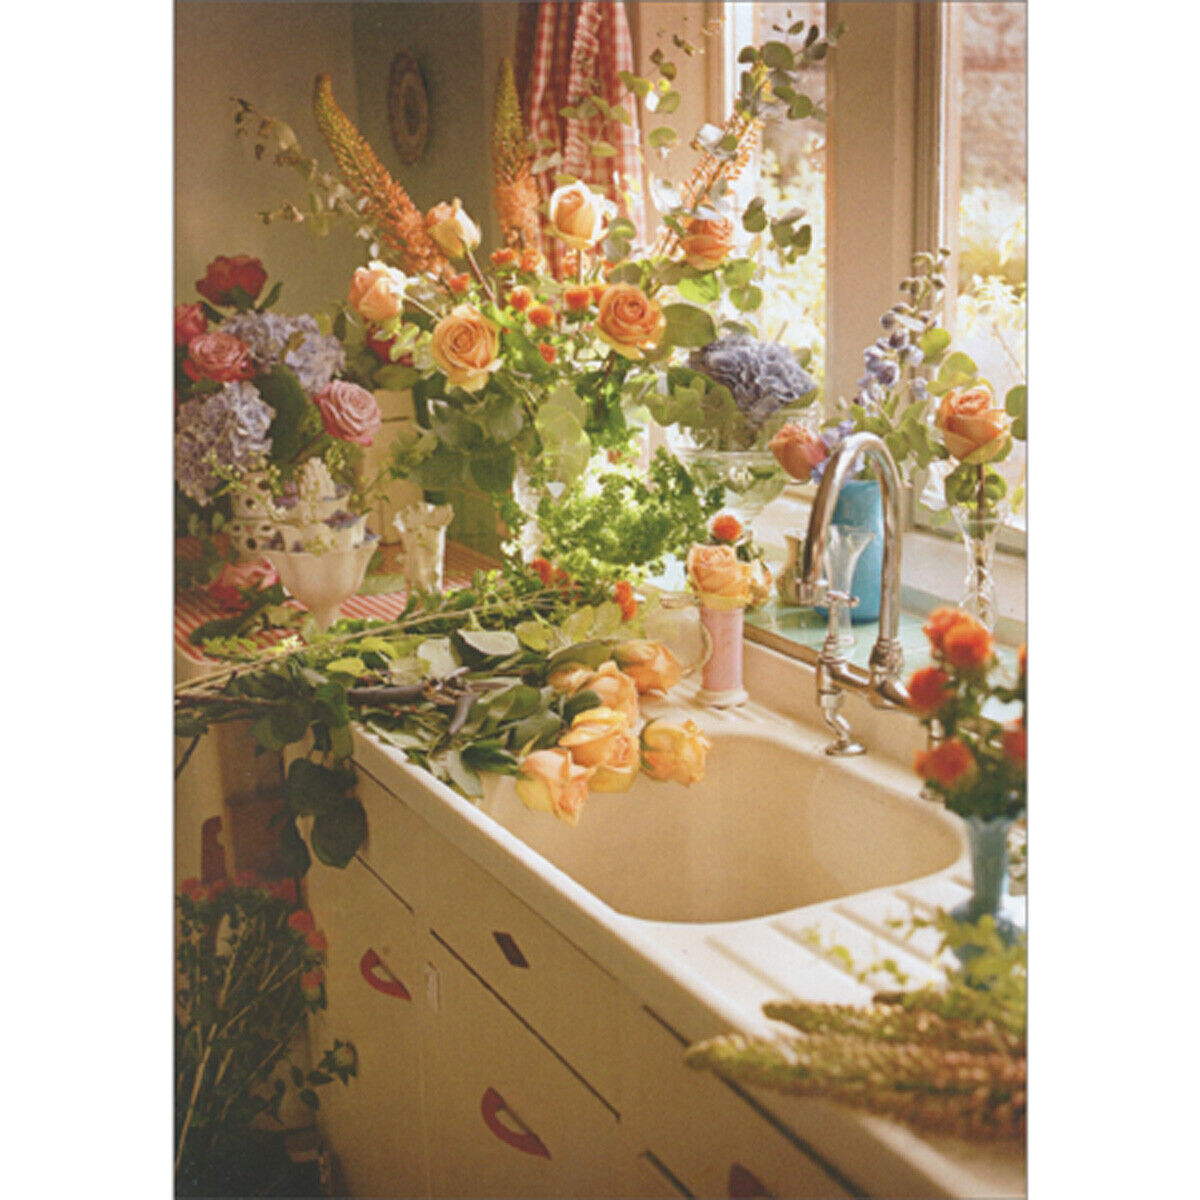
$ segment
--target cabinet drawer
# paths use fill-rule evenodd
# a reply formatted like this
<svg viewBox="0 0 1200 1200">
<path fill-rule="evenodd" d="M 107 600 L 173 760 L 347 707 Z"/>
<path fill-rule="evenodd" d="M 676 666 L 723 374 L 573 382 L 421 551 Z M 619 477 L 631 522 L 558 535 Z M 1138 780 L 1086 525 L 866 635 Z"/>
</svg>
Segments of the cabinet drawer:
<svg viewBox="0 0 1200 1200">
<path fill-rule="evenodd" d="M 422 1006 L 431 1061 L 427 1061 L 425 1087 L 432 1195 L 444 1197 L 583 1197 L 621 1194 L 616 1116 L 461 964 L 443 947 L 430 942 L 427 948 L 426 1004 Z"/>
<path fill-rule="evenodd" d="M 367 837 L 357 855 L 414 910 L 420 906 L 421 870 L 425 822 L 405 805 L 402 799 L 356 762 L 356 795 L 365 810 L 367 818 Z"/>
<path fill-rule="evenodd" d="M 687 1067 L 683 1060 L 685 1045 L 645 1010 L 628 1010 L 628 1059 L 638 1073 L 626 1086 L 627 1109 L 624 1116 L 664 1167 L 694 1195 L 704 1197 L 775 1196 L 827 1200 L 855 1195 L 830 1176 L 816 1161 L 771 1125 L 715 1075 Z"/>
<path fill-rule="evenodd" d="M 304 879 L 308 903 L 319 928 L 326 934 L 326 1008 L 312 1015 L 308 1021 L 312 1062 L 337 1039 L 355 1044 L 358 1074 L 345 1086 L 336 1081 L 319 1089 L 318 1123 L 331 1151 L 340 1195 L 380 1197 L 420 1196 L 427 1193 L 428 1180 L 421 1106 L 419 1014 L 417 1008 L 419 962 L 416 919 L 360 862 L 354 860 L 343 870 L 314 863 Z"/>
<path fill-rule="evenodd" d="M 427 915 L 430 926 L 446 942 L 619 1110 L 619 1054 L 621 989 L 614 979 L 468 857 L 444 839 L 429 830 L 426 889 Z"/>
</svg>

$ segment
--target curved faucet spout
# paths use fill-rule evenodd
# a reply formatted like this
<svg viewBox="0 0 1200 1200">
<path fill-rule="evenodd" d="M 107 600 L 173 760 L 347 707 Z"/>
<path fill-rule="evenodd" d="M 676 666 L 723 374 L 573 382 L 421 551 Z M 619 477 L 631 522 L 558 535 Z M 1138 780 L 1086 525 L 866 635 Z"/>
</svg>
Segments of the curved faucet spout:
<svg viewBox="0 0 1200 1200">
<path fill-rule="evenodd" d="M 884 524 L 879 631 L 870 659 L 872 692 L 882 701 L 895 704 L 904 688 L 897 683 L 904 664 L 897 636 L 900 606 L 901 566 L 901 479 L 894 460 L 884 441 L 875 434 L 860 431 L 843 442 L 827 465 L 812 506 L 800 574 L 799 591 L 808 603 L 820 603 L 829 584 L 824 577 L 827 535 L 835 504 L 842 487 L 864 460 L 870 465 L 880 488 Z"/>
</svg>

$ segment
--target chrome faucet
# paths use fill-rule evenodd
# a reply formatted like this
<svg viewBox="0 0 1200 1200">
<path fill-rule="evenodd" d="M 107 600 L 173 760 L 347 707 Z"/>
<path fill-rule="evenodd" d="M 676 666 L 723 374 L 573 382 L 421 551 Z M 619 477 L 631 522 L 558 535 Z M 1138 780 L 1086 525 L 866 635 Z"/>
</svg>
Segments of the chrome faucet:
<svg viewBox="0 0 1200 1200">
<path fill-rule="evenodd" d="M 901 480 L 894 460 L 882 438 L 864 431 L 846 438 L 828 463 L 813 502 L 796 591 L 800 604 L 829 606 L 830 629 L 818 659 L 816 673 L 818 700 L 826 723 L 836 740 L 825 747 L 825 753 L 838 757 L 865 753 L 865 747 L 853 737 L 848 722 L 841 712 L 845 688 L 865 694 L 875 707 L 909 707 L 909 693 L 900 678 L 903 668 L 903 654 L 898 638 L 901 577 Z M 830 590 L 827 579 L 823 577 L 827 536 L 835 502 L 846 480 L 858 469 L 861 459 L 869 463 L 880 486 L 884 524 L 879 631 L 870 655 L 868 673 L 848 662 L 836 636 L 838 606 L 852 603 L 851 598 Z"/>
</svg>

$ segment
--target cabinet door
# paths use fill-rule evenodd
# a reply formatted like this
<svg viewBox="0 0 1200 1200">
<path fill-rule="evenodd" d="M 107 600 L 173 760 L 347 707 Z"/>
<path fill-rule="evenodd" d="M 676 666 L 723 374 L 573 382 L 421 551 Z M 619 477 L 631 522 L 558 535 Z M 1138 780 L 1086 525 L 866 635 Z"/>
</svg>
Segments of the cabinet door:
<svg viewBox="0 0 1200 1200">
<path fill-rule="evenodd" d="M 831 1200 L 855 1194 L 712 1073 L 687 1067 L 683 1060 L 685 1045 L 645 1009 L 627 1010 L 627 1061 L 632 1077 L 626 1084 L 627 1107 L 623 1117 L 641 1148 L 653 1148 L 652 1158 L 692 1195 L 702 1197 L 790 1197 Z"/>
<path fill-rule="evenodd" d="M 318 1121 L 335 1162 L 339 1195 L 358 1197 L 405 1197 L 427 1195 L 427 1175 L 421 1107 L 415 918 L 407 908 L 356 859 L 343 871 L 314 862 L 306 877 L 308 904 L 327 939 L 326 1008 L 310 1019 L 310 1044 L 314 1063 L 335 1038 L 353 1042 L 358 1054 L 357 1075 L 345 1086 L 336 1081 L 320 1089 Z"/>
<path fill-rule="evenodd" d="M 580 1197 L 626 1195 L 617 1137 L 617 1115 L 476 977 L 438 943 L 427 942 L 425 1000 L 422 1016 L 426 1028 L 425 1091 L 432 1195 L 440 1197 Z"/>
</svg>

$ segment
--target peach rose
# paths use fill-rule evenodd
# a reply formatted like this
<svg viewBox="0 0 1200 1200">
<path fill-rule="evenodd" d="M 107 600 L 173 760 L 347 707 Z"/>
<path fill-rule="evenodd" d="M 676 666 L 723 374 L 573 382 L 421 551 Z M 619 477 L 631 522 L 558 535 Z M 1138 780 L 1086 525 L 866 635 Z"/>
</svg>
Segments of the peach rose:
<svg viewBox="0 0 1200 1200">
<path fill-rule="evenodd" d="M 608 218 L 614 210 L 611 202 L 592 192 L 586 183 L 577 181 L 558 188 L 550 197 L 548 208 L 551 225 L 562 241 L 574 249 L 589 249 L 604 237 Z"/>
<path fill-rule="evenodd" d="M 560 736 L 558 746 L 567 750 L 576 764 L 585 767 L 598 767 L 607 763 L 611 755 L 616 751 L 620 735 L 629 731 L 629 724 L 624 715 L 604 705 L 587 710 L 576 715 L 569 730 Z"/>
<path fill-rule="evenodd" d="M 530 810 L 550 812 L 572 825 L 576 824 L 588 796 L 588 785 L 595 772 L 593 768 L 585 768 L 576 764 L 567 749 L 555 748 L 531 752 L 523 761 L 515 789 L 519 797 Z"/>
<path fill-rule="evenodd" d="M 1002 453 L 1009 435 L 1009 419 L 1002 409 L 994 408 L 994 396 L 987 385 L 978 385 L 965 391 L 950 391 L 943 398 L 936 417 L 936 425 L 942 431 L 946 448 L 954 458 L 972 464 L 985 463 L 994 459 Z"/>
<path fill-rule="evenodd" d="M 635 639 L 616 646 L 612 653 L 616 664 L 624 675 L 631 679 L 639 693 L 654 691 L 664 692 L 677 685 L 682 677 L 682 667 L 668 648 L 654 641 Z"/>
<path fill-rule="evenodd" d="M 425 219 L 427 233 L 450 258 L 463 258 L 480 243 L 481 237 L 479 228 L 462 209 L 460 200 L 456 197 L 451 204 L 441 202 L 430 209 Z"/>
<path fill-rule="evenodd" d="M 408 281 L 402 272 L 389 267 L 378 261 L 372 261 L 369 267 L 359 267 L 352 277 L 349 295 L 349 304 L 364 320 L 372 322 L 383 322 L 399 314 L 402 308 L 405 289 Z"/>
<path fill-rule="evenodd" d="M 791 477 L 801 482 L 807 482 L 811 477 L 813 468 L 828 457 L 828 449 L 822 439 L 799 424 L 789 423 L 782 426 L 773 437 L 769 445 L 778 462 Z"/>
<path fill-rule="evenodd" d="M 913 708 L 918 715 L 926 716 L 935 714 L 945 703 L 950 696 L 950 677 L 937 667 L 925 667 L 914 672 L 908 681 L 908 690 Z"/>
<path fill-rule="evenodd" d="M 631 730 L 619 733 L 611 746 L 606 761 L 598 767 L 590 785 L 592 791 L 606 793 L 622 793 L 630 789 L 639 771 L 639 749 L 637 740 Z"/>
<path fill-rule="evenodd" d="M 970 749 L 958 739 L 952 738 L 941 743 L 931 751 L 917 750 L 914 761 L 914 769 L 918 776 L 949 791 L 972 782 L 977 774 L 978 768 Z"/>
<path fill-rule="evenodd" d="M 656 719 L 645 726 L 641 735 L 641 755 L 643 768 L 652 779 L 665 782 L 677 782 L 687 786 L 702 781 L 705 775 L 706 758 L 712 744 L 691 718 L 680 724 L 661 719 Z"/>
<path fill-rule="evenodd" d="M 639 718 L 638 689 L 633 679 L 619 669 L 614 661 L 608 660 L 592 672 L 584 672 L 582 677 L 573 677 L 572 694 L 586 689 L 594 692 L 602 705 L 621 714 L 632 728 Z"/>
<path fill-rule="evenodd" d="M 728 219 L 707 219 L 695 218 L 688 223 L 680 244 L 688 265 L 700 270 L 708 270 L 719 266 L 728 256 L 732 250 L 734 229 L 732 221 Z"/>
<path fill-rule="evenodd" d="M 623 357 L 637 359 L 642 357 L 642 352 L 658 345 L 665 329 L 665 319 L 658 304 L 648 298 L 640 288 L 633 284 L 619 283 L 607 286 L 600 298 L 595 331 L 610 347 Z"/>
<path fill-rule="evenodd" d="M 689 582 L 693 588 L 710 607 L 729 608 L 746 605 L 750 602 L 753 582 L 752 565 L 739 559 L 734 548 L 726 544 L 714 545 L 692 544 L 686 559 L 686 569 Z"/>
<path fill-rule="evenodd" d="M 450 383 L 470 392 L 475 392 L 487 384 L 489 374 L 500 366 L 497 327 L 472 306 L 464 304 L 457 306 L 439 321 L 432 331 L 431 354 L 435 363 L 446 375 Z"/>
</svg>

